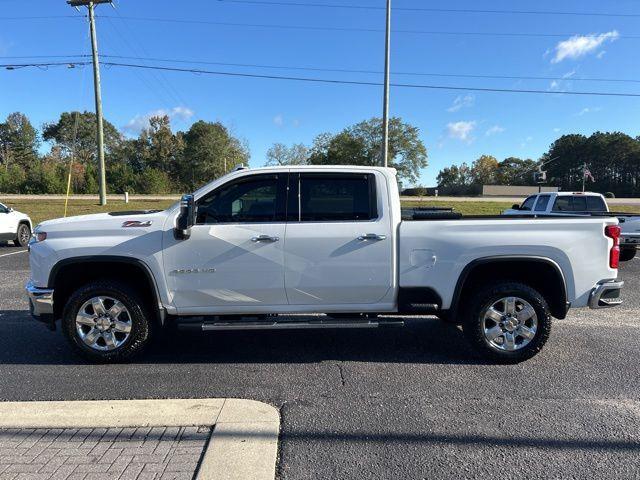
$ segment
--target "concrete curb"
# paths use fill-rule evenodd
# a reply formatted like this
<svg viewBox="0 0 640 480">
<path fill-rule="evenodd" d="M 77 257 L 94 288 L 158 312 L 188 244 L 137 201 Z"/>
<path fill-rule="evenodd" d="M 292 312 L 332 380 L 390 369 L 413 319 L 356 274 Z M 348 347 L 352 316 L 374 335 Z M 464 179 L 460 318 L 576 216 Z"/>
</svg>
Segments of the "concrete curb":
<svg viewBox="0 0 640 480">
<path fill-rule="evenodd" d="M 280 418 L 278 410 L 267 404 L 251 400 L 235 399 L 169 399 L 162 400 L 53 401 L 49 402 L 0 402 L 0 428 L 84 428 L 186 426 L 212 426 L 213 430 L 198 472 L 197 480 L 223 479 L 272 480 L 275 476 Z"/>
</svg>

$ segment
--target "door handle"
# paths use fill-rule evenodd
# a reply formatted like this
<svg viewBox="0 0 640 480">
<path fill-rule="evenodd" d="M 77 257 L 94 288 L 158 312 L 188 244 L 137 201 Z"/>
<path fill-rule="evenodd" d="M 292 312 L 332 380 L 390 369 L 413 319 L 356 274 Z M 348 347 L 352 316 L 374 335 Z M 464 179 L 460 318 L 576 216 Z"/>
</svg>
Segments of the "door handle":
<svg viewBox="0 0 640 480">
<path fill-rule="evenodd" d="M 279 237 L 273 237 L 266 235 L 259 235 L 261 236 L 253 237 L 252 236 L 251 241 L 255 243 L 262 242 L 275 242 L 279 241 Z"/>
<path fill-rule="evenodd" d="M 357 239 L 360 241 L 368 241 L 372 240 L 377 241 L 385 240 L 387 237 L 386 235 L 382 235 L 370 233 L 359 236 Z"/>
</svg>

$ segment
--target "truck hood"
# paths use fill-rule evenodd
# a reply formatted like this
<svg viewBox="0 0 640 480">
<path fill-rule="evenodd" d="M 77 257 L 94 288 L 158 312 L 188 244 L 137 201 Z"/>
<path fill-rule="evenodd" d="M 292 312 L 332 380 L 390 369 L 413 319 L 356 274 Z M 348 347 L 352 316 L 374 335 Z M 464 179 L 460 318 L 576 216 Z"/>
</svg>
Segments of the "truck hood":
<svg viewBox="0 0 640 480">
<path fill-rule="evenodd" d="M 50 235 L 53 234 L 58 237 L 76 236 L 80 233 L 90 236 L 97 235 L 123 235 L 123 231 L 136 231 L 140 233 L 161 229 L 170 212 L 168 209 L 163 211 L 142 211 L 118 212 L 84 215 L 48 220 L 41 223 L 36 227 L 38 231 L 46 232 Z M 125 227 L 126 222 L 140 222 L 140 226 Z"/>
</svg>

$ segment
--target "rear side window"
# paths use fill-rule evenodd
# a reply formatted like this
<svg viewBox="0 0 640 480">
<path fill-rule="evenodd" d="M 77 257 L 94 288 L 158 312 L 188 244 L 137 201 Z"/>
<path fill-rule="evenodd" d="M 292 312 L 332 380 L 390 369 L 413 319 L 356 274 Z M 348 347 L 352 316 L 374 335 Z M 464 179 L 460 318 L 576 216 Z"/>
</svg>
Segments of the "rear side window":
<svg viewBox="0 0 640 480">
<path fill-rule="evenodd" d="M 606 205 L 604 201 L 601 197 L 597 196 L 587 196 L 587 210 L 595 212 L 606 212 L 607 210 Z"/>
<path fill-rule="evenodd" d="M 536 197 L 535 196 L 531 196 L 526 199 L 522 204 L 520 208 L 520 210 L 532 211 L 533 206 L 536 199 Z"/>
<path fill-rule="evenodd" d="M 552 210 L 555 212 L 568 211 L 572 211 L 572 204 L 570 196 L 557 196 Z"/>
<path fill-rule="evenodd" d="M 304 222 L 342 221 L 365 221 L 377 218 L 375 179 L 374 174 L 306 174 L 302 173 L 299 182 L 299 206 L 300 210 L 299 219 Z"/>
<path fill-rule="evenodd" d="M 549 202 L 550 196 L 548 195 L 542 195 L 538 197 L 538 200 L 535 207 L 535 211 L 546 211 Z"/>
</svg>

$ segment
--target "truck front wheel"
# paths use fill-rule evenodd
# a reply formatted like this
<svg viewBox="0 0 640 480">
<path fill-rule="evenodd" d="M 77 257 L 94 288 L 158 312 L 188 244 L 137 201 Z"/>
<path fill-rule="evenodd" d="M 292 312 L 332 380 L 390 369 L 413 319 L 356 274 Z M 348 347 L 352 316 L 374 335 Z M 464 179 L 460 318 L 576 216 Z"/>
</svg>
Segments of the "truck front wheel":
<svg viewBox="0 0 640 480">
<path fill-rule="evenodd" d="M 515 282 L 506 282 L 483 288 L 476 293 L 471 300 L 466 311 L 463 328 L 466 337 L 478 352 L 491 360 L 503 363 L 515 363 L 529 359 L 541 350 L 549 337 L 551 326 L 551 317 L 547 302 L 539 292 L 529 286 Z"/>
<path fill-rule="evenodd" d="M 114 363 L 126 361 L 141 351 L 149 341 L 151 327 L 150 318 L 144 303 L 133 289 L 126 285 L 117 282 L 104 280 L 90 283 L 82 287 L 72 294 L 63 310 L 62 329 L 69 342 L 80 355 L 93 362 L 102 363 Z"/>
</svg>

